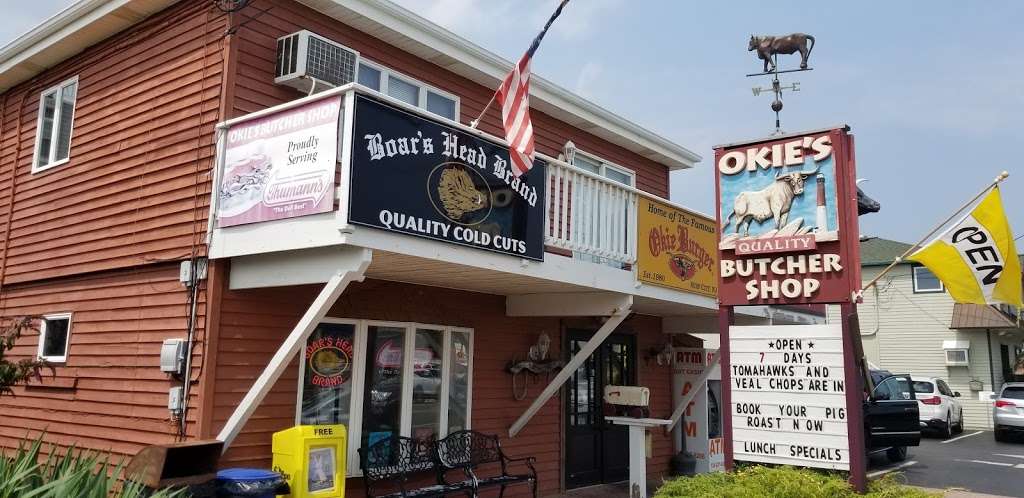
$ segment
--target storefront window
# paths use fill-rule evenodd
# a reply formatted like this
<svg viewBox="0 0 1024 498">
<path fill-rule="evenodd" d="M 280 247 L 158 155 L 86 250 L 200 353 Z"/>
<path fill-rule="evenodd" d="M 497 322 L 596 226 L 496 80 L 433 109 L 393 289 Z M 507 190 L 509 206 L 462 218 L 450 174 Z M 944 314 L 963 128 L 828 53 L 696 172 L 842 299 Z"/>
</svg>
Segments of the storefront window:
<svg viewBox="0 0 1024 498">
<path fill-rule="evenodd" d="M 413 363 L 412 427 L 412 437 L 419 439 L 429 439 L 439 436 L 442 383 L 443 331 L 439 330 L 418 329 L 416 333 Z"/>
<path fill-rule="evenodd" d="M 469 396 L 470 368 L 470 355 L 471 349 L 470 336 L 468 332 L 452 331 L 449 363 L 450 381 L 448 409 L 448 433 L 454 432 L 468 428 L 467 420 Z"/>
<path fill-rule="evenodd" d="M 322 323 L 312 333 L 307 342 L 304 358 L 304 371 L 305 387 L 302 393 L 302 401 L 301 424 L 349 424 L 349 410 L 352 388 L 353 358 L 353 347 L 355 336 L 355 326 L 351 324 Z"/>
<path fill-rule="evenodd" d="M 349 439 L 348 459 L 358 463 L 358 448 L 367 446 L 395 434 L 418 438 L 442 438 L 452 432 L 470 428 L 472 331 L 450 327 L 328 318 L 315 329 L 307 341 L 301 368 L 300 408 L 296 422 L 303 424 L 343 424 L 347 426 Z M 358 472 L 358 464 L 349 465 L 350 475 Z"/>
<path fill-rule="evenodd" d="M 363 428 L 362 441 L 365 447 L 400 432 L 402 404 L 402 375 L 404 360 L 404 347 L 405 329 L 395 327 L 369 326 L 367 330 L 367 352 L 365 391 L 363 406 Z"/>
</svg>

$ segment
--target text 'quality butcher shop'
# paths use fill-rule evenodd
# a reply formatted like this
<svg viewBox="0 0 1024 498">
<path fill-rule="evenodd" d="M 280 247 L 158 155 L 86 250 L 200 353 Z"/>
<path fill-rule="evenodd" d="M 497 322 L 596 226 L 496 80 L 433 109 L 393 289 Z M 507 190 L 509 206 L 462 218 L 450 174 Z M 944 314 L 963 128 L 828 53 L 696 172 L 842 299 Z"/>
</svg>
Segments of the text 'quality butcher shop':
<svg viewBox="0 0 1024 498">
<path fill-rule="evenodd" d="M 859 281 L 859 266 L 850 248 L 856 246 L 855 204 L 851 195 L 855 190 L 851 137 L 844 127 L 745 142 L 716 148 L 716 176 L 718 189 L 719 253 L 719 302 L 725 305 L 834 303 L 850 301 L 853 282 Z"/>
</svg>

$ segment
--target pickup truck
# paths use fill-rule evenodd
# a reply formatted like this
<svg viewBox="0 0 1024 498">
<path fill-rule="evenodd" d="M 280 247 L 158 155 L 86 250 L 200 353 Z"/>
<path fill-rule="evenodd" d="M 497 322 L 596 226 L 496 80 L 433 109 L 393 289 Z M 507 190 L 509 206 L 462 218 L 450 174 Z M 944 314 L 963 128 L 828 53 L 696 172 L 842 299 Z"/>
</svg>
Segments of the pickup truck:
<svg viewBox="0 0 1024 498">
<path fill-rule="evenodd" d="M 921 437 L 919 421 L 919 408 L 911 380 L 909 375 L 895 375 L 883 370 L 870 370 L 873 388 L 869 396 L 865 392 L 864 411 L 866 446 L 869 455 L 884 452 L 891 462 L 906 460 L 908 446 L 919 446 Z"/>
</svg>

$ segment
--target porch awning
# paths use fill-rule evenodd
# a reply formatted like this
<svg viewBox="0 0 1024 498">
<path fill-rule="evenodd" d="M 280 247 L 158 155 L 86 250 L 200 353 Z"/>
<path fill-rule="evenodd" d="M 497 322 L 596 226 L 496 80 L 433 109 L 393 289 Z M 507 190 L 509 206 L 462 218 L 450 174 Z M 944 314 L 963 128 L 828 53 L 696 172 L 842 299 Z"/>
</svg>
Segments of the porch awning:
<svg viewBox="0 0 1024 498">
<path fill-rule="evenodd" d="M 953 310 L 950 327 L 952 329 L 1017 329 L 1018 327 L 1014 320 L 994 307 L 989 305 L 969 304 L 956 303 Z"/>
</svg>

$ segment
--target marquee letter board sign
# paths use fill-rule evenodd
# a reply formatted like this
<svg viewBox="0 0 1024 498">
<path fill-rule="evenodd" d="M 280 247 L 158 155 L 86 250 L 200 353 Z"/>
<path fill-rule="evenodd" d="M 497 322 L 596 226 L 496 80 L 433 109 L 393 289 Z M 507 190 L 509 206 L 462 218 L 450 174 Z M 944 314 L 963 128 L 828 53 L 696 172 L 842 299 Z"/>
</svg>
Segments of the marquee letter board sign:
<svg viewBox="0 0 1024 498">
<path fill-rule="evenodd" d="M 850 464 L 843 359 L 842 327 L 838 324 L 825 325 L 767 326 L 732 326 L 729 331 L 730 373 L 734 460 L 848 470 Z"/>
<path fill-rule="evenodd" d="M 545 166 L 539 160 L 530 171 L 516 179 L 512 174 L 507 146 L 358 94 L 353 128 L 349 217 L 351 223 L 438 240 L 534 260 L 542 260 L 544 252 L 543 238 L 545 183 Z"/>
<path fill-rule="evenodd" d="M 860 279 L 855 176 L 851 135 L 844 127 L 715 147 L 719 227 L 719 300 L 722 305 L 742 305 L 851 302 L 851 292 L 859 287 Z"/>
</svg>

